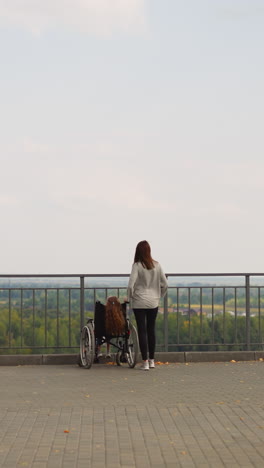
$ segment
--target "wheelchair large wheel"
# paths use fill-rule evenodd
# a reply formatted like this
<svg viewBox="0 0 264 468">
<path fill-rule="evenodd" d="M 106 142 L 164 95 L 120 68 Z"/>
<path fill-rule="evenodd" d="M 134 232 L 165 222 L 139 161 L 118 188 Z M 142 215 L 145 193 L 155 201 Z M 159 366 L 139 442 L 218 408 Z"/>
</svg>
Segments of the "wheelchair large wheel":
<svg viewBox="0 0 264 468">
<path fill-rule="evenodd" d="M 123 350 L 118 351 L 116 355 L 116 363 L 120 366 L 127 365 L 131 368 L 134 368 L 137 362 L 138 352 L 139 347 L 138 342 L 138 336 L 136 328 L 130 322 L 129 325 L 129 334 L 127 338 L 124 339 L 128 341 L 124 344 Z"/>
<path fill-rule="evenodd" d="M 95 349 L 95 341 L 93 325 L 90 321 L 86 326 L 84 326 L 81 332 L 80 347 L 80 358 L 82 367 L 89 369 L 92 365 L 94 361 Z"/>
</svg>

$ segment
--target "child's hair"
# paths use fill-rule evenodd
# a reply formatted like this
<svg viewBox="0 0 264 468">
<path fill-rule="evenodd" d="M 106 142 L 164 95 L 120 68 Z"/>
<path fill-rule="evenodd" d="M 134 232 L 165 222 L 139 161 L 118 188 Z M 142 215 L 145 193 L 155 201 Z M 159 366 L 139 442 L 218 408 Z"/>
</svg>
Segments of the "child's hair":
<svg viewBox="0 0 264 468">
<path fill-rule="evenodd" d="M 105 308 L 105 322 L 106 334 L 109 335 L 118 336 L 123 334 L 125 330 L 125 320 L 121 304 L 119 300 L 116 296 L 112 296 L 107 299 L 107 302 Z"/>
</svg>

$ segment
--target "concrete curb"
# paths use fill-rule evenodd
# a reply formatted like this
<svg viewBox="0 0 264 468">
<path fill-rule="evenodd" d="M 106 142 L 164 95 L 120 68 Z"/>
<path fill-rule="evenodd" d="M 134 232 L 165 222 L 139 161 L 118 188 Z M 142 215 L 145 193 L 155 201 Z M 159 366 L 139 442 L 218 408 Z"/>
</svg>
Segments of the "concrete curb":
<svg viewBox="0 0 264 468">
<path fill-rule="evenodd" d="M 156 352 L 155 355 L 155 359 L 156 361 L 167 362 L 181 362 L 181 363 L 185 362 L 185 353 L 183 352 Z M 138 359 L 142 359 L 140 355 Z"/>
<path fill-rule="evenodd" d="M 0 355 L 0 366 L 4 366 L 35 365 L 39 365 L 43 364 L 43 359 L 42 355 L 24 355 L 20 354 L 22 355 Z"/>
<path fill-rule="evenodd" d="M 219 351 L 217 352 L 157 352 L 155 355 L 155 360 L 163 362 L 176 362 L 181 363 L 188 362 L 226 362 L 234 360 L 237 361 L 256 361 L 260 359 L 264 359 L 264 351 L 227 351 L 223 352 Z M 41 354 L 39 355 L 0 355 L 0 366 L 44 365 L 77 365 L 79 356 L 78 354 Z"/>
<path fill-rule="evenodd" d="M 249 361 L 256 360 L 255 351 L 217 351 L 215 352 L 185 352 L 185 358 L 186 362 L 225 362 L 233 360 L 238 361 Z"/>
<path fill-rule="evenodd" d="M 47 355 L 43 355 L 42 358 L 43 358 L 42 363 L 44 365 L 54 365 L 77 364 L 79 355 L 75 354 L 59 354 L 51 355 L 53 354 L 49 354 Z"/>
</svg>

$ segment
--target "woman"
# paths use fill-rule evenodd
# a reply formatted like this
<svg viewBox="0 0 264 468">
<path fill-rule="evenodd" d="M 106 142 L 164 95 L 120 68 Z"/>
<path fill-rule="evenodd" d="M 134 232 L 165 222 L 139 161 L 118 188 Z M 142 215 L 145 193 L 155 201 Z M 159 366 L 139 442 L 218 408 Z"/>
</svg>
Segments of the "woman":
<svg viewBox="0 0 264 468">
<path fill-rule="evenodd" d="M 154 359 L 155 347 L 155 323 L 158 311 L 159 299 L 164 296 L 167 290 L 167 280 L 159 263 L 152 258 L 150 244 L 145 240 L 138 243 L 135 253 L 134 262 L 128 284 L 128 299 L 134 312 L 136 320 L 138 332 L 140 349 L 142 356 L 142 370 L 148 370 L 155 367 Z M 149 352 L 149 361 L 148 359 L 147 352 Z"/>
</svg>

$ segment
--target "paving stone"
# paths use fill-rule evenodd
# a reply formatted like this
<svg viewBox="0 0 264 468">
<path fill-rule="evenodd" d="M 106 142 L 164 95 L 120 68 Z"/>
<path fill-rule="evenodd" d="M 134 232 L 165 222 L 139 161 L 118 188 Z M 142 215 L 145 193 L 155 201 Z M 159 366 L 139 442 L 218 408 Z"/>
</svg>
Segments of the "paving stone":
<svg viewBox="0 0 264 468">
<path fill-rule="evenodd" d="M 137 369 L 104 365 L 95 365 L 88 371 L 72 365 L 0 367 L 0 468 L 26 467 L 31 468 L 173 468 L 177 467 L 192 468 L 247 468 L 264 466 L 264 363 L 258 361 L 231 363 L 180 363 L 158 366 L 150 373 L 143 373 Z"/>
</svg>

